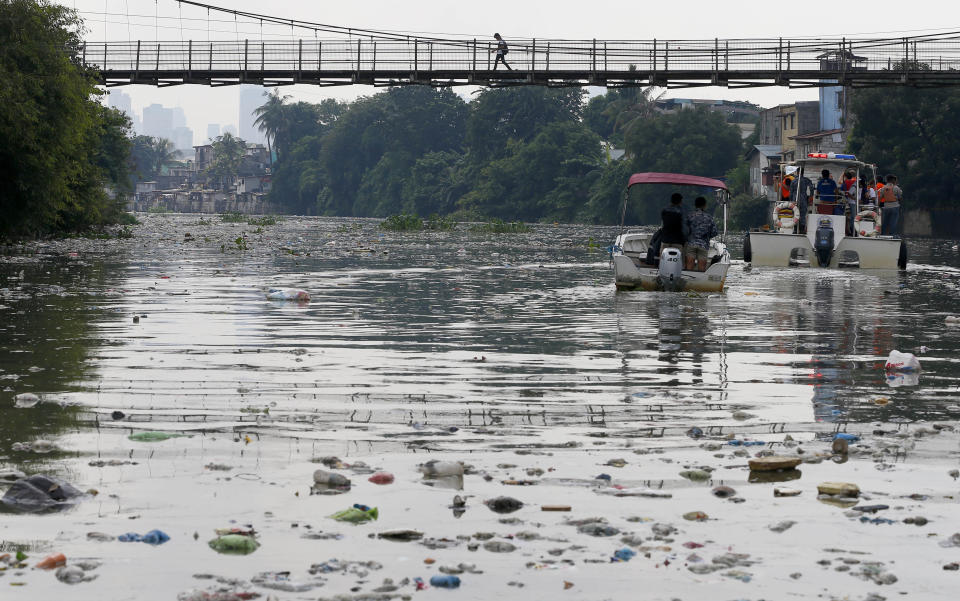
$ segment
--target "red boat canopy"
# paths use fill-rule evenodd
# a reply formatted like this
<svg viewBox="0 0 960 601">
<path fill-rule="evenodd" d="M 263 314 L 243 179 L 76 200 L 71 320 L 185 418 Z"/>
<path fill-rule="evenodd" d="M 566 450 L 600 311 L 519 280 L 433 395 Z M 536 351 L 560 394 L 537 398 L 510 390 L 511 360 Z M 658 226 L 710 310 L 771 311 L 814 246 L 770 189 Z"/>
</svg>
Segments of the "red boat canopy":
<svg viewBox="0 0 960 601">
<path fill-rule="evenodd" d="M 629 178 L 628 188 L 634 185 L 641 184 L 662 184 L 685 185 L 707 187 L 717 189 L 727 190 L 725 183 L 720 180 L 704 177 L 681 174 L 648 172 L 634 174 Z"/>
</svg>

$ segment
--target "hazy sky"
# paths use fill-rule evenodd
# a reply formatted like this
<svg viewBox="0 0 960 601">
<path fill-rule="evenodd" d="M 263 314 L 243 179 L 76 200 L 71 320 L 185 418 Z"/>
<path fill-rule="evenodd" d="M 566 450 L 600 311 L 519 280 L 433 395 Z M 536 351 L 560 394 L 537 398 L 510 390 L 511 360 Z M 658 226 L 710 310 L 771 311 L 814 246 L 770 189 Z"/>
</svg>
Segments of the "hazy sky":
<svg viewBox="0 0 960 601">
<path fill-rule="evenodd" d="M 497 30 L 506 38 L 631 39 L 690 39 L 821 36 L 856 36 L 918 33 L 943 30 L 946 13 L 944 2 L 928 0 L 901 1 L 881 0 L 854 4 L 806 3 L 803 10 L 778 11 L 776 6 L 800 6 L 711 0 L 684 0 L 677 2 L 594 0 L 514 0 L 510 2 L 458 2 L 454 0 L 347 0 L 276 0 L 269 2 L 246 0 L 207 0 L 211 4 L 258 13 L 352 27 L 456 35 L 487 40 Z M 89 29 L 88 41 L 248 39 L 289 39 L 293 36 L 313 38 L 312 32 L 265 26 L 211 11 L 209 21 L 206 10 L 168 0 L 64 0 L 59 3 L 79 10 Z M 207 123 L 237 124 L 238 98 L 237 87 L 179 86 L 161 89 L 145 86 L 118 87 L 132 97 L 135 112 L 152 103 L 183 107 L 198 142 L 205 137 Z M 817 98 L 817 90 L 698 88 L 666 91 L 665 96 L 746 100 L 765 106 Z M 318 89 L 312 86 L 286 86 L 282 92 L 313 103 L 329 97 L 349 99 L 379 91 L 369 86 Z M 469 88 L 458 88 L 459 92 L 469 96 Z M 875 18 L 865 19 L 868 10 Z"/>
</svg>

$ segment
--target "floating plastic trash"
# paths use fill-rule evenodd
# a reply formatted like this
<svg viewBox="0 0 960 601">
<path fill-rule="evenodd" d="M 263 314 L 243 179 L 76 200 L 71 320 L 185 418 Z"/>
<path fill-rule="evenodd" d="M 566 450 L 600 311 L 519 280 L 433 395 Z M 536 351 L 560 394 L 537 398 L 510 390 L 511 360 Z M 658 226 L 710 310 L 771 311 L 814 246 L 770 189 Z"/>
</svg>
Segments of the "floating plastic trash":
<svg viewBox="0 0 960 601">
<path fill-rule="evenodd" d="M 330 515 L 329 517 L 338 521 L 342 521 L 354 523 L 360 523 L 378 519 L 378 508 L 375 507 L 371 508 L 361 505 L 354 505 L 354 506 Z"/>
<path fill-rule="evenodd" d="M 118 536 L 116 540 L 123 542 L 141 542 L 156 546 L 156 545 L 160 545 L 170 540 L 170 536 L 158 529 L 154 529 L 143 535 L 135 533 L 128 533 Z"/>
<path fill-rule="evenodd" d="M 296 289 L 292 289 L 270 288 L 266 295 L 269 300 L 288 301 L 310 301 L 311 299 L 310 294 L 304 290 Z"/>
<path fill-rule="evenodd" d="M 259 543 L 251 536 L 240 534 L 225 534 L 209 541 L 208 545 L 213 549 L 219 553 L 228 554 L 247 555 L 257 550 Z"/>
<path fill-rule="evenodd" d="M 921 367 L 918 358 L 911 353 L 902 353 L 896 350 L 892 350 L 889 355 L 886 362 L 885 367 L 886 371 L 902 372 L 920 371 Z"/>
</svg>

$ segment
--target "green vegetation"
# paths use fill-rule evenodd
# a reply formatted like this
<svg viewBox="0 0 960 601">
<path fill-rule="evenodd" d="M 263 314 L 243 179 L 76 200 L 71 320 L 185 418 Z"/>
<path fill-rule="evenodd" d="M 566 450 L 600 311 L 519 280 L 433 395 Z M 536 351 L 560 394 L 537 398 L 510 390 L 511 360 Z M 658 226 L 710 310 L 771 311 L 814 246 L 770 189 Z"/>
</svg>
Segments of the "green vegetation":
<svg viewBox="0 0 960 601">
<path fill-rule="evenodd" d="M 397 215 L 391 215 L 380 223 L 380 228 L 391 231 L 421 231 L 424 227 L 423 219 L 416 215 L 409 215 L 404 213 Z"/>
<path fill-rule="evenodd" d="M 237 212 L 229 213 L 221 214 L 220 217 L 221 222 L 226 223 L 242 223 L 246 222 L 248 218 L 247 216 Z"/>
<path fill-rule="evenodd" d="M 881 175 L 895 174 L 904 190 L 905 210 L 947 208 L 954 209 L 960 187 L 957 183 L 957 167 L 960 162 L 960 138 L 956 135 L 960 128 L 960 88 L 932 88 L 888 87 L 872 89 L 857 89 L 851 94 L 850 111 L 857 116 L 848 143 L 849 151 L 877 165 Z M 902 69 L 904 64 L 893 65 L 894 70 Z M 911 63 L 908 67 L 915 68 L 919 65 Z"/>
<path fill-rule="evenodd" d="M 259 217 L 246 218 L 248 219 L 246 221 L 248 225 L 264 226 L 275 225 L 283 220 L 276 216 L 263 216 Z"/>
<path fill-rule="evenodd" d="M 0 111 L 0 206 L 0 239 L 81 231 L 95 225 L 113 222 L 120 214 L 124 196 L 131 191 L 129 158 L 131 149 L 130 122 L 122 112 L 105 107 L 96 100 L 99 94 L 93 72 L 80 67 L 78 58 L 83 24 L 75 11 L 45 0 L 0 0 Z M 105 187 L 116 192 L 116 201 L 107 194 Z"/>
<path fill-rule="evenodd" d="M 469 231 L 484 233 L 527 233 L 532 231 L 531 227 L 521 222 L 511 222 L 507 223 L 500 219 L 494 219 L 488 223 L 476 224 L 471 227 Z"/>
<path fill-rule="evenodd" d="M 432 231 L 453 231 L 456 227 L 456 221 L 450 217 L 442 217 L 436 214 L 431 214 L 424 222 L 424 229 Z"/>
<path fill-rule="evenodd" d="M 630 174 L 637 171 L 676 171 L 719 178 L 736 165 L 741 152 L 739 131 L 719 114 L 700 109 L 664 114 L 657 112 L 651 89 L 613 89 L 585 104 L 583 90 L 522 87 L 483 90 L 469 103 L 449 90 L 412 86 L 395 88 L 348 103 L 327 100 L 320 104 L 296 103 L 274 91 L 257 111 L 258 122 L 276 153 L 271 199 L 292 213 L 338 216 L 388 217 L 380 226 L 393 231 L 446 230 L 456 221 L 500 221 L 508 231 L 521 231 L 519 223 L 545 221 L 619 223 L 623 189 Z M 633 223 L 656 223 L 670 189 L 639 191 L 627 219 Z M 611 162 L 604 141 L 626 148 L 626 158 Z M 419 215 L 439 215 L 447 220 L 422 220 Z"/>
</svg>

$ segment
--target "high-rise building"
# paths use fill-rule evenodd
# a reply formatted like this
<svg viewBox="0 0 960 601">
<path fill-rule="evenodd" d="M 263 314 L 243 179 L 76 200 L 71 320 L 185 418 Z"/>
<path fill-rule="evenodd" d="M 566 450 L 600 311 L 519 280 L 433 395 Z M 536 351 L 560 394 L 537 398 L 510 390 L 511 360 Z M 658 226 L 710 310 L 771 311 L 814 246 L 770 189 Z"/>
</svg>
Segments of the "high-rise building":
<svg viewBox="0 0 960 601">
<path fill-rule="evenodd" d="M 108 103 L 110 107 L 118 109 L 132 116 L 132 104 L 131 97 L 122 91 L 118 90 L 110 90 L 108 97 Z"/>
<path fill-rule="evenodd" d="M 171 120 L 173 128 L 187 127 L 186 115 L 182 107 L 177 106 L 172 109 L 172 115 Z"/>
<path fill-rule="evenodd" d="M 239 115 L 239 134 L 241 138 L 248 142 L 255 143 L 266 143 L 265 135 L 254 124 L 256 117 L 254 111 L 266 102 L 266 90 L 264 87 L 252 85 L 240 85 L 240 92 Z"/>
<path fill-rule="evenodd" d="M 227 124 L 222 127 L 221 131 L 221 135 L 224 134 L 229 133 L 234 136 L 237 136 L 237 128 L 231 124 Z"/>
<path fill-rule="evenodd" d="M 166 108 L 159 104 L 154 103 L 143 109 L 143 134 L 149 136 L 170 139 L 173 133 L 173 110 Z"/>
<path fill-rule="evenodd" d="M 132 101 L 129 95 L 119 90 L 110 90 L 108 97 L 108 105 L 125 113 L 130 118 L 134 131 L 139 131 L 143 128 L 138 116 L 134 114 L 132 107 Z"/>
<path fill-rule="evenodd" d="M 177 150 L 192 150 L 193 146 L 193 130 L 187 127 L 175 127 L 170 138 Z"/>
<path fill-rule="evenodd" d="M 219 123 L 212 123 L 207 125 L 207 140 L 211 141 L 220 135 L 221 128 Z"/>
</svg>

